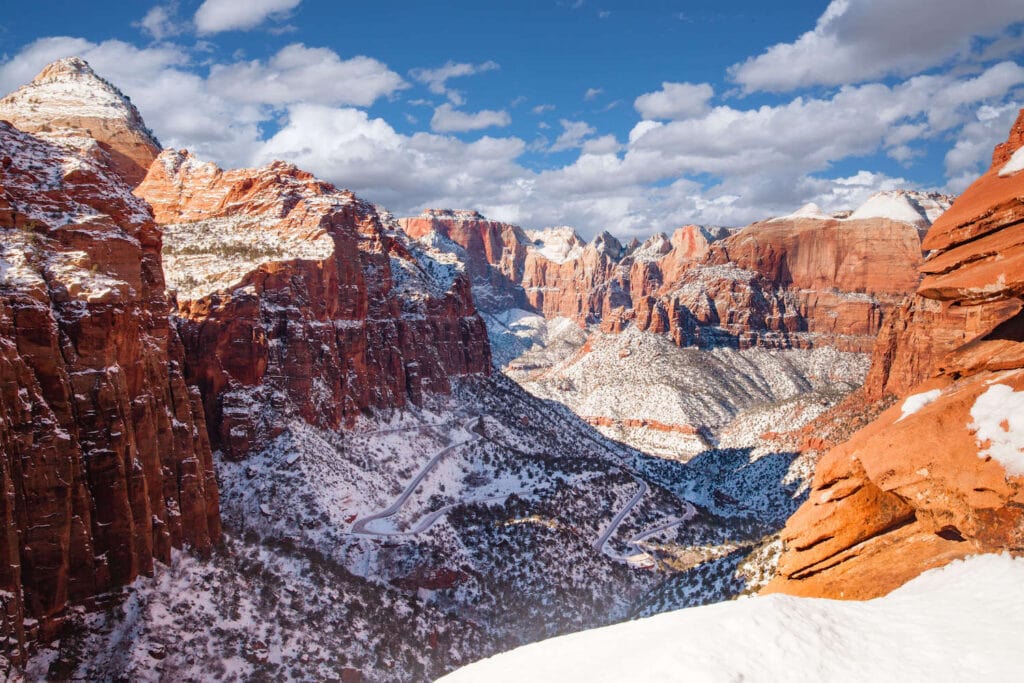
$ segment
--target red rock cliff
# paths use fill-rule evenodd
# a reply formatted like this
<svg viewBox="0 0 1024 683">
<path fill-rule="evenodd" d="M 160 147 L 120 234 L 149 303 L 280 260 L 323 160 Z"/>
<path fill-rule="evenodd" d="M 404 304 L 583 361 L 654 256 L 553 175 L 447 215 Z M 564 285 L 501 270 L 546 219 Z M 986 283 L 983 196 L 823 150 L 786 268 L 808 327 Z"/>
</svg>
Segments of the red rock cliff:
<svg viewBox="0 0 1024 683">
<path fill-rule="evenodd" d="M 161 236 L 148 209 L 112 169 L 119 163 L 100 146 L 66 146 L 46 142 L 0 121 L 0 577 L 0 634 L 16 659 L 26 639 L 24 624 L 33 624 L 28 637 L 52 635 L 67 605 L 104 593 L 152 570 L 154 559 L 169 561 L 172 546 L 208 550 L 220 534 L 217 490 L 199 393 L 184 383 L 182 346 L 170 320 L 160 259 Z"/>
<path fill-rule="evenodd" d="M 365 409 L 398 407 L 421 401 L 424 392 L 448 392 L 451 377 L 490 371 L 490 352 L 484 326 L 474 307 L 468 279 L 452 255 L 414 244 L 372 206 L 291 166 L 277 162 L 259 169 L 225 171 L 182 152 L 165 151 L 135 192 L 150 203 L 165 232 L 164 259 L 171 288 L 176 289 L 189 377 L 202 390 L 212 440 L 231 457 L 241 457 L 281 432 L 294 416 L 326 429 L 350 424 Z"/>
<path fill-rule="evenodd" d="M 1007 142 L 996 148 L 992 168 L 972 185 L 932 227 L 923 243 L 932 253 L 920 269 L 923 275 L 917 294 L 880 339 L 876 357 L 876 391 L 902 392 L 904 398 L 848 441 L 829 452 L 818 465 L 808 500 L 789 521 L 782 534 L 786 548 L 779 565 L 779 576 L 766 590 L 825 597 L 867 598 L 885 594 L 925 570 L 973 553 L 1004 551 L 1024 553 L 1024 270 L 1024 173 L 1007 164 L 1024 144 L 1024 111 Z"/>
<path fill-rule="evenodd" d="M 642 244 L 625 248 L 606 232 L 587 245 L 568 227 L 526 233 L 513 226 L 487 221 L 474 212 L 430 211 L 417 218 L 402 219 L 402 225 L 412 237 L 453 240 L 474 273 L 474 291 L 489 311 L 518 306 L 550 317 L 569 317 L 583 324 L 600 323 L 605 331 L 618 331 L 629 325 L 670 336 L 680 345 L 725 343 L 740 346 L 809 347 L 824 344 L 858 352 L 870 352 L 884 320 L 917 285 L 922 257 L 918 223 L 876 216 L 838 220 L 828 216 L 803 214 L 757 223 L 729 235 L 714 235 L 696 225 L 680 228 L 670 237 L 658 234 Z M 515 292 L 515 296 L 496 299 L 494 291 Z"/>
</svg>

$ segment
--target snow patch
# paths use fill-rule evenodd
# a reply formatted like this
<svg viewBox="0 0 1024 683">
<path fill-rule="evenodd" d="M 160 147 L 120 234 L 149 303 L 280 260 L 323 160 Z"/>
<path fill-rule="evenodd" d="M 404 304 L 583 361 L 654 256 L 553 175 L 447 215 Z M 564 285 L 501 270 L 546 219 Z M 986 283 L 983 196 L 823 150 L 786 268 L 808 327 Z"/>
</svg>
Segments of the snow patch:
<svg viewBox="0 0 1024 683">
<path fill-rule="evenodd" d="M 445 683 L 518 681 L 603 682 L 636 680 L 691 681 L 770 680 L 789 681 L 854 680 L 1018 680 L 1022 660 L 1018 635 L 1024 628 L 1024 559 L 1000 555 L 975 556 L 926 573 L 883 598 L 862 602 L 813 599 L 774 595 L 683 610 L 540 642 L 470 665 L 442 679 Z"/>
<path fill-rule="evenodd" d="M 930 391 L 912 395 L 907 397 L 904 401 L 901 408 L 902 414 L 897 422 L 901 421 L 907 417 L 916 413 L 926 406 L 938 399 L 941 394 L 941 390 L 935 389 Z"/>
<path fill-rule="evenodd" d="M 797 219 L 829 220 L 834 218 L 826 213 L 815 203 L 811 202 L 806 204 L 796 211 L 789 215 L 772 219 L 768 222 L 773 222 Z"/>
<path fill-rule="evenodd" d="M 527 236 L 534 243 L 530 250 L 549 260 L 559 264 L 582 258 L 584 243 L 572 227 L 561 226 L 537 231 L 526 231 Z"/>
<path fill-rule="evenodd" d="M 1017 149 L 1005 165 L 999 170 L 998 175 L 1002 177 L 1006 177 L 1016 173 L 1024 169 L 1024 147 Z"/>
<path fill-rule="evenodd" d="M 908 223 L 916 225 L 929 223 L 928 219 L 911 201 L 906 195 L 882 192 L 872 196 L 851 214 L 847 220 L 855 220 L 873 218 L 883 218 L 895 221 Z"/>
<path fill-rule="evenodd" d="M 994 384 L 977 398 L 970 412 L 973 422 L 968 425 L 969 429 L 976 430 L 976 437 L 979 447 L 978 457 L 990 457 L 1001 463 L 1010 476 L 1024 476 L 1024 391 L 1016 392 L 1010 386 L 1003 384 Z"/>
</svg>

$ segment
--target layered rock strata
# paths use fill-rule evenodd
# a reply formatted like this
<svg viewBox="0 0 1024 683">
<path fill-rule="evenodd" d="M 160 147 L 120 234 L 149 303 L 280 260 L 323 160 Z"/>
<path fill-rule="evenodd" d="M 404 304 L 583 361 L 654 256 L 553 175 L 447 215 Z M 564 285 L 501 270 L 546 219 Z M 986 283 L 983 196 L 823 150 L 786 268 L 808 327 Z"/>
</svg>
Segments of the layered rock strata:
<svg viewBox="0 0 1024 683">
<path fill-rule="evenodd" d="M 619 332 L 629 326 L 670 336 L 678 345 L 796 348 L 830 345 L 845 351 L 870 352 L 885 320 L 917 285 L 922 258 L 920 228 L 949 204 L 941 197 L 884 192 L 845 220 L 804 209 L 790 216 L 759 222 L 733 233 L 690 225 L 626 247 L 604 232 L 587 245 L 568 227 L 528 232 L 511 225 L 488 221 L 475 212 L 429 210 L 419 217 L 400 220 L 408 235 L 451 250 L 466 260 L 480 308 L 493 314 L 517 306 L 549 318 L 568 317 L 583 325 L 598 324 L 605 332 Z"/>
<path fill-rule="evenodd" d="M 922 280 L 915 296 L 879 340 L 872 389 L 876 395 L 889 391 L 902 393 L 901 400 L 819 462 L 808 501 L 790 519 L 782 535 L 787 548 L 779 563 L 779 576 L 767 590 L 823 597 L 868 598 L 884 594 L 925 570 L 976 552 L 1024 552 L 1024 277 L 1024 175 L 1012 161 L 1024 146 L 1024 111 L 1006 143 L 996 148 L 991 169 L 973 184 L 933 226 L 922 244 L 932 253 L 921 267 Z"/>
<path fill-rule="evenodd" d="M 293 166 L 277 162 L 258 169 L 226 171 L 183 152 L 164 151 L 135 192 L 150 203 L 164 231 L 164 262 L 170 286 L 177 293 L 181 333 L 187 352 L 188 378 L 202 391 L 212 442 L 230 457 L 242 457 L 252 449 L 267 445 L 294 417 L 325 429 L 351 425 L 364 410 L 400 408 L 408 403 L 420 403 L 425 392 L 449 392 L 452 376 L 490 372 L 491 358 L 483 320 L 477 315 L 462 263 L 451 254 L 411 242 L 388 217 L 346 191 L 340 191 Z"/>
<path fill-rule="evenodd" d="M 161 237 L 148 208 L 121 178 L 119 160 L 104 147 L 79 137 L 73 145 L 48 142 L 0 121 L 0 454 L 0 587 L 3 603 L 0 636 L 7 638 L 8 653 L 17 659 L 27 638 L 53 635 L 68 604 L 88 600 L 151 571 L 155 560 L 169 561 L 172 546 L 208 550 L 220 534 L 217 489 L 200 396 L 184 380 L 184 353 L 175 328 L 169 322 L 170 307 L 160 261 Z M 76 139 L 76 131 L 52 130 L 54 140 Z"/>
</svg>

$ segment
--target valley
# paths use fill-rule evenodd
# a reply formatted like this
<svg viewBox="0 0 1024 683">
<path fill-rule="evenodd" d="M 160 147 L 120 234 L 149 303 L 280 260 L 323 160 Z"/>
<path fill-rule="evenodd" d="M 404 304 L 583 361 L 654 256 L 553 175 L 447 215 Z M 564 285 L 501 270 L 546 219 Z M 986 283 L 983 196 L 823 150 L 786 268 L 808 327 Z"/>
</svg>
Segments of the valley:
<svg viewBox="0 0 1024 683">
<path fill-rule="evenodd" d="M 403 217 L 295 162 L 253 154 L 233 161 L 162 145 L 130 97 L 80 57 L 62 56 L 0 100 L 0 667 L 9 680 L 266 680 L 411 681 L 528 678 L 706 675 L 806 679 L 906 671 L 881 653 L 864 667 L 820 654 L 834 645 L 882 652 L 870 624 L 900 642 L 956 621 L 965 641 L 983 640 L 978 622 L 928 605 L 935 595 L 966 606 L 971 575 L 992 580 L 976 603 L 1012 626 L 1021 620 L 994 595 L 1016 600 L 1024 541 L 1024 260 L 1024 110 L 994 152 L 990 169 L 957 196 L 917 183 L 890 183 L 728 227 L 677 220 L 671 232 L 633 224 L 620 238 L 598 225 L 537 228 L 531 206 L 522 225 L 485 216 L 510 214 L 502 202 L 423 208 Z M 944 670 L 933 647 L 906 674 Z M 689 118 L 634 128 L 629 145 Z M 436 77 L 421 87 L 456 103 L 461 96 Z M 1005 638 L 986 656 L 1006 670 Z M 715 669 L 742 636 L 744 654 Z M 400 180 L 411 195 L 423 179 L 410 172 Z M 293 132 L 279 109 L 279 144 Z M 369 149 L 366 135 L 344 143 Z"/>
</svg>

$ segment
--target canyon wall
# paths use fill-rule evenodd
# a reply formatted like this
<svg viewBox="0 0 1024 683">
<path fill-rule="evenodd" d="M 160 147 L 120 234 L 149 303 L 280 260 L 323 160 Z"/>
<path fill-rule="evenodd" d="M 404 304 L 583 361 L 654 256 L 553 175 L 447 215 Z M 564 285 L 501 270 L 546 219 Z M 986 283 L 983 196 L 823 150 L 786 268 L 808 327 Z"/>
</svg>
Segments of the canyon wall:
<svg viewBox="0 0 1024 683">
<path fill-rule="evenodd" d="M 567 317 L 582 325 L 597 324 L 606 332 L 619 332 L 629 326 L 670 336 L 678 345 L 791 348 L 810 348 L 827 344 L 845 351 L 870 352 L 884 323 L 917 284 L 922 257 L 920 231 L 949 204 L 942 197 L 901 192 L 879 194 L 846 219 L 804 209 L 792 215 L 756 223 L 738 231 L 710 230 L 692 225 L 625 246 L 605 232 L 588 244 L 567 227 L 532 232 L 485 219 L 476 212 L 429 210 L 419 217 L 399 220 L 408 235 L 436 244 L 467 260 L 475 294 L 483 310 L 492 313 L 518 307 L 550 318 Z"/>
<path fill-rule="evenodd" d="M 91 599 L 152 570 L 154 559 L 169 561 L 172 546 L 208 550 L 219 538 L 218 495 L 199 392 L 184 382 L 184 350 L 172 324 L 160 260 L 161 236 L 146 205 L 131 195 L 118 163 L 101 145 L 66 144 L 73 131 L 59 131 L 50 142 L 0 121 L 0 452 L 1 583 L 4 603 L 0 634 L 8 638 L 9 651 L 16 660 L 27 638 L 52 636 L 68 603 Z"/>
<path fill-rule="evenodd" d="M 977 552 L 1024 552 L 1024 239 L 1024 173 L 1014 161 L 1024 157 L 1024 111 L 1007 141 L 996 148 L 990 170 L 975 182 L 931 228 L 922 245 L 932 253 L 921 266 L 922 280 L 916 292 L 880 336 L 868 389 L 875 395 L 898 392 L 903 399 L 825 456 L 818 464 L 808 501 L 792 516 L 782 534 L 786 547 L 779 564 L 779 575 L 766 590 L 821 597 L 868 598 L 885 594 L 925 570 Z"/>
<path fill-rule="evenodd" d="M 185 152 L 164 151 L 135 192 L 150 204 L 164 231 L 164 266 L 177 297 L 180 331 L 185 345 L 188 380 L 202 391 L 213 445 L 235 459 L 266 445 L 296 418 L 322 428 L 350 427 L 362 412 L 421 403 L 424 392 L 448 393 L 452 376 L 490 372 L 491 361 L 484 323 L 476 312 L 463 265 L 452 255 L 413 243 L 373 206 L 280 161 L 259 169 L 224 171 Z"/>
</svg>

